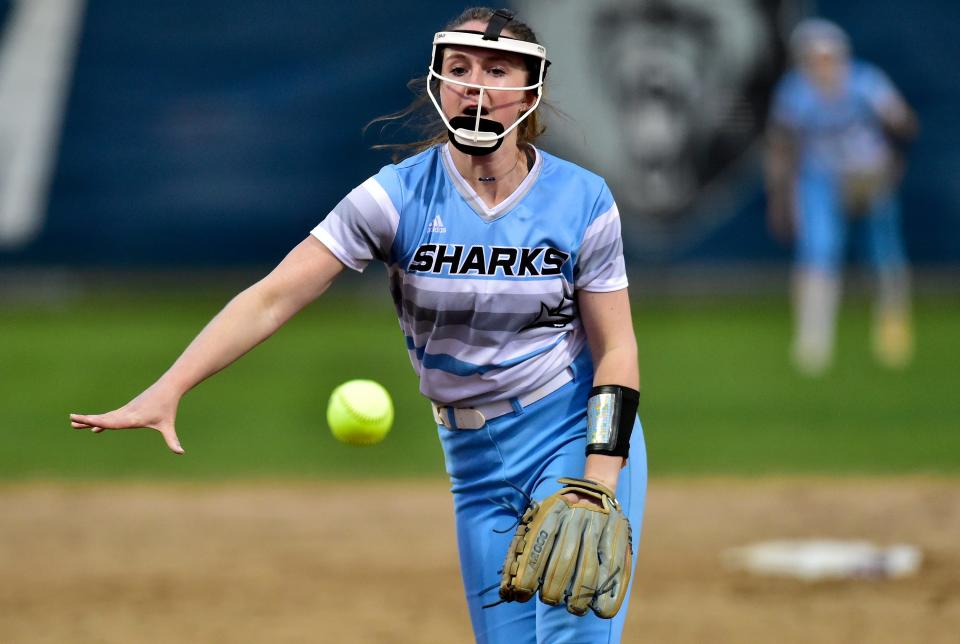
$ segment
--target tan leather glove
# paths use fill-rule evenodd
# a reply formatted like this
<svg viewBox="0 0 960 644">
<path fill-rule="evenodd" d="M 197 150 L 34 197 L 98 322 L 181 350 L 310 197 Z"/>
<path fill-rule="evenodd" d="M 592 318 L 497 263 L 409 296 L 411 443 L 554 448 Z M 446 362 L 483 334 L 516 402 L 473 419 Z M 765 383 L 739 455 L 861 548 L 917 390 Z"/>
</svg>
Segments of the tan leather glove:
<svg viewBox="0 0 960 644">
<path fill-rule="evenodd" d="M 603 485 L 583 479 L 562 478 L 558 481 L 565 487 L 539 503 L 533 501 L 521 519 L 505 560 L 499 594 L 503 601 L 527 601 L 539 591 L 541 602 L 552 605 L 564 604 L 569 612 L 581 616 L 591 610 L 601 618 L 613 618 L 619 610 L 628 589 L 632 564 L 632 540 L 631 527 L 612 492 Z M 583 500 L 572 504 L 562 496 L 571 492 L 596 499 L 599 505 Z"/>
</svg>

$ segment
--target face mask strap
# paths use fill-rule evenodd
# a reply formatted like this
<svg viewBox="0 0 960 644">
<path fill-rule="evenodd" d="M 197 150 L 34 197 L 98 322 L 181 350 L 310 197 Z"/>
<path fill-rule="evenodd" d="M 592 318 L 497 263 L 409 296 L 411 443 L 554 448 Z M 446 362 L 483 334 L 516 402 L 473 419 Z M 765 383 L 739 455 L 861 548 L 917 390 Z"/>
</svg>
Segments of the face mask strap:
<svg viewBox="0 0 960 644">
<path fill-rule="evenodd" d="M 503 30 L 509 22 L 513 20 L 515 14 L 511 11 L 507 9 L 497 9 L 489 21 L 486 29 L 483 35 L 484 40 L 498 41 Z"/>
</svg>

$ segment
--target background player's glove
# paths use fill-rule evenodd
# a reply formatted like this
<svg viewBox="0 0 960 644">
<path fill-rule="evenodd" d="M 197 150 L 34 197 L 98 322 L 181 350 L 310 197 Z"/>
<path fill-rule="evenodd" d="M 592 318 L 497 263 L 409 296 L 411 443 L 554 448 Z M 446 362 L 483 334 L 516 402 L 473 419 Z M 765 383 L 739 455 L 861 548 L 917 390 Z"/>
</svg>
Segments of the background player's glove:
<svg viewBox="0 0 960 644">
<path fill-rule="evenodd" d="M 629 522 L 611 491 L 598 483 L 582 479 L 560 478 L 560 482 L 564 487 L 540 503 L 532 502 L 521 519 L 505 560 L 500 587 L 500 596 L 503 601 L 526 601 L 539 591 L 541 602 L 552 605 L 565 604 L 568 611 L 576 615 L 584 615 L 590 608 L 601 618 L 611 618 L 618 612 L 628 588 L 632 563 L 632 537 Z M 584 499 L 572 504 L 562 496 L 571 492 L 598 500 L 599 506 Z"/>
</svg>

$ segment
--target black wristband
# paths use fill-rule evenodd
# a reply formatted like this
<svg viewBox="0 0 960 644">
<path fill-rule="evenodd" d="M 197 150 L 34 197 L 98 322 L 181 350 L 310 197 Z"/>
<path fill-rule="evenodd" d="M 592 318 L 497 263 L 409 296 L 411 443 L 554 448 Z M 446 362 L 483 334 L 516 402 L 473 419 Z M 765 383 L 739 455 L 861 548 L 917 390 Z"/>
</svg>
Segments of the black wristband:
<svg viewBox="0 0 960 644">
<path fill-rule="evenodd" d="M 639 404 L 639 391 L 618 385 L 604 385 L 595 387 L 591 390 L 587 408 L 588 417 L 586 453 L 619 456 L 624 458 L 628 457 L 631 436 Z"/>
</svg>

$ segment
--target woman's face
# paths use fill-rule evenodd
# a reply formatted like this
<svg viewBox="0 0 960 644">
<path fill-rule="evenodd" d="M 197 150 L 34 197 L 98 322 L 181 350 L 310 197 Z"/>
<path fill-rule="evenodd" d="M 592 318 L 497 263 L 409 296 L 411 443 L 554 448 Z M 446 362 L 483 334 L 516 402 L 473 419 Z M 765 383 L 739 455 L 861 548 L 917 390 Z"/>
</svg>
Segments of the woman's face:
<svg viewBox="0 0 960 644">
<path fill-rule="evenodd" d="M 833 47 L 821 46 L 813 46 L 804 54 L 803 66 L 806 73 L 815 85 L 824 90 L 829 91 L 837 88 L 841 83 L 846 72 L 847 62 L 843 52 Z"/>
<path fill-rule="evenodd" d="M 475 47 L 450 46 L 444 49 L 440 73 L 446 77 L 473 84 L 491 87 L 519 87 L 528 85 L 527 70 L 522 55 Z M 441 81 L 440 98 L 444 113 L 448 119 L 458 116 L 475 116 L 478 108 L 482 117 L 500 122 L 507 129 L 535 100 L 534 92 L 521 90 L 505 91 L 484 91 L 481 105 L 479 89 Z M 477 21 L 470 21 L 458 29 L 484 31 L 487 24 Z M 503 35 L 511 35 L 508 30 Z"/>
</svg>

